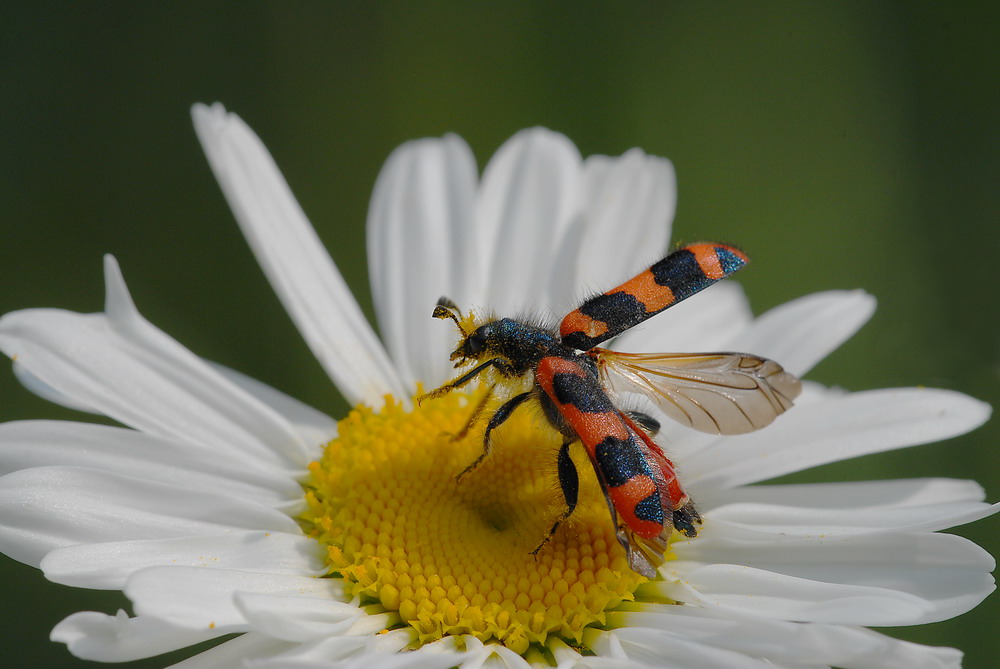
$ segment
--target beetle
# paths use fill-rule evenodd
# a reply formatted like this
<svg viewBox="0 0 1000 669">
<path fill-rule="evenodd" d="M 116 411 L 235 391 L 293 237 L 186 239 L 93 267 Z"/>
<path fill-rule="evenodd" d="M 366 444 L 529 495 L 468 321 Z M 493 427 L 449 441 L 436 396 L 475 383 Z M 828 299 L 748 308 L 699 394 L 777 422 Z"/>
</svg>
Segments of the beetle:
<svg viewBox="0 0 1000 669">
<path fill-rule="evenodd" d="M 538 402 L 548 423 L 564 437 L 557 458 L 558 479 L 567 506 L 532 553 L 537 554 L 576 509 L 579 489 L 578 472 L 568 449 L 576 442 L 583 444 L 600 482 L 618 538 L 634 571 L 651 578 L 662 561 L 673 529 L 694 538 L 702 518 L 679 480 L 675 466 L 654 439 L 660 423 L 645 413 L 623 411 L 613 398 L 619 391 L 644 393 L 667 416 L 697 430 L 717 434 L 740 434 L 763 428 L 790 407 L 802 388 L 799 380 L 773 361 L 746 353 L 623 353 L 598 346 L 744 267 L 750 261 L 739 248 L 719 243 L 702 243 L 683 246 L 619 286 L 593 296 L 563 318 L 558 330 L 516 319 L 464 317 L 453 301 L 441 297 L 431 314 L 436 318 L 454 320 L 462 336 L 450 357 L 457 368 L 475 364 L 472 369 L 417 399 L 437 398 L 484 376 L 489 381 L 486 393 L 462 434 L 483 418 L 490 398 L 500 389 L 514 387 L 519 379 L 530 378 L 530 389 L 509 396 L 487 419 L 481 454 L 457 476 L 459 480 L 490 456 L 492 434 L 525 402 Z"/>
</svg>

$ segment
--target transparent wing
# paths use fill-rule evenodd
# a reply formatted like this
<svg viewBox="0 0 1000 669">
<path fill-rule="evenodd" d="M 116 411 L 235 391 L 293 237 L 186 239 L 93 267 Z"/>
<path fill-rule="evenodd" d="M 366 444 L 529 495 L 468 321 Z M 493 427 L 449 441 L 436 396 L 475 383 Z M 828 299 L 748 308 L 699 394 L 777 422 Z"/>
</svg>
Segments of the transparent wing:
<svg viewBox="0 0 1000 669">
<path fill-rule="evenodd" d="M 596 358 L 605 387 L 618 392 L 637 392 L 646 395 L 670 418 L 699 431 L 716 434 L 742 434 L 759 429 L 769 424 L 779 415 L 792 406 L 793 400 L 801 391 L 801 382 L 774 361 L 742 353 L 654 354 L 621 353 L 604 349 L 592 349 L 591 354 Z"/>
</svg>

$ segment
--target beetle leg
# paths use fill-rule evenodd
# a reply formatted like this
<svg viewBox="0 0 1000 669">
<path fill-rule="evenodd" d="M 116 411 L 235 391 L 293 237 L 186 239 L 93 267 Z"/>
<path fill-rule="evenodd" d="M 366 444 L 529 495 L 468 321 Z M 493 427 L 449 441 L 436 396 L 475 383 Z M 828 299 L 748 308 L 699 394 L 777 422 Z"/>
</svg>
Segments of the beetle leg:
<svg viewBox="0 0 1000 669">
<path fill-rule="evenodd" d="M 415 399 L 419 405 L 425 400 L 440 397 L 445 395 L 453 390 L 460 388 L 472 380 L 491 366 L 501 369 L 506 369 L 505 361 L 498 358 L 494 358 L 483 363 L 477 366 L 468 372 L 445 384 L 436 389 L 422 395 Z"/>
<path fill-rule="evenodd" d="M 649 415 L 643 412 L 635 411 L 624 412 L 633 422 L 644 430 L 650 437 L 655 437 L 661 427 L 660 421 Z"/>
<path fill-rule="evenodd" d="M 568 508 L 558 517 L 543 540 L 531 553 L 536 556 L 541 549 L 549 542 L 558 528 L 575 510 L 578 501 L 579 483 L 577 469 L 569 454 L 569 446 L 573 441 L 567 441 L 561 446 L 558 456 L 558 470 L 559 482 Z"/>
<path fill-rule="evenodd" d="M 489 387 L 484 395 L 474 409 L 464 427 L 457 433 L 451 436 L 453 441 L 457 441 L 465 438 L 471 429 L 481 418 L 496 388 L 496 383 Z"/>
<path fill-rule="evenodd" d="M 465 475 L 480 465 L 485 458 L 491 453 L 491 432 L 508 419 L 515 409 L 532 396 L 531 391 L 518 394 L 508 400 L 496 410 L 491 417 L 484 434 L 483 443 L 483 449 L 481 453 L 472 463 L 456 476 L 456 481 L 460 481 Z M 477 414 L 481 413 L 482 407 L 477 410 Z"/>
</svg>

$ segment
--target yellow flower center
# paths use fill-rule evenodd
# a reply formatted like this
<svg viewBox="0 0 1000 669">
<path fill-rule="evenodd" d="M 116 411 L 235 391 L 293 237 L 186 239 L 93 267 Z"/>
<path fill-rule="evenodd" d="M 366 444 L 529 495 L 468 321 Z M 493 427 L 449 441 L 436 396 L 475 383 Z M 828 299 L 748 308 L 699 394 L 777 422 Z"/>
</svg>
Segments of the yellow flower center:
<svg viewBox="0 0 1000 669">
<path fill-rule="evenodd" d="M 486 642 L 494 640 L 523 655 L 532 644 L 545 644 L 553 635 L 580 647 L 585 627 L 606 622 L 605 612 L 633 599 L 635 590 L 646 579 L 629 568 L 625 553 L 615 537 L 607 506 L 584 449 L 571 449 L 580 477 L 579 507 L 540 551 L 533 555 L 565 506 L 555 470 L 560 437 L 537 413 L 522 407 L 492 435 L 493 452 L 481 465 L 456 482 L 456 477 L 482 452 L 483 424 L 475 426 L 466 437 L 457 440 L 480 396 L 456 392 L 409 410 L 391 399 L 379 413 L 360 406 L 339 423 L 339 436 L 327 445 L 321 461 L 312 463 L 307 495 L 309 509 L 300 519 L 309 534 L 326 546 L 330 573 L 342 577 L 362 604 L 375 604 L 398 613 L 400 624 L 414 628 L 419 645 L 451 635 L 471 634 Z"/>
</svg>

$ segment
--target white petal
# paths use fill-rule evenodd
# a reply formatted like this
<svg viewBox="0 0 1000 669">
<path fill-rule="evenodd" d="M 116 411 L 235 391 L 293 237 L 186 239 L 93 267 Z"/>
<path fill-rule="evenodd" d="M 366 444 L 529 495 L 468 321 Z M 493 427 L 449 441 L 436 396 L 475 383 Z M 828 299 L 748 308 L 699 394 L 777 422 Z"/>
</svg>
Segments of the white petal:
<svg viewBox="0 0 1000 669">
<path fill-rule="evenodd" d="M 53 549 L 75 544 L 216 534 L 231 529 L 256 529 L 295 534 L 300 532 L 294 520 L 282 513 L 262 505 L 228 496 L 196 491 L 177 486 L 74 467 L 41 467 L 16 472 L 0 478 L 0 551 L 20 561 L 37 566 L 44 555 Z"/>
<path fill-rule="evenodd" d="M 785 666 L 789 663 L 801 663 L 811 666 L 817 663 L 851 669 L 958 669 L 962 654 L 955 649 L 928 647 L 897 640 L 864 628 L 841 625 L 811 624 L 745 617 L 736 618 L 714 615 L 714 611 L 692 607 L 660 606 L 653 611 L 617 612 L 608 615 L 608 625 L 614 627 L 633 627 L 646 628 L 661 635 L 672 635 L 709 645 L 734 650 L 753 657 L 762 657 Z"/>
<path fill-rule="evenodd" d="M 53 550 L 42 559 L 40 566 L 48 580 L 71 586 L 98 589 L 123 589 L 128 578 L 139 569 L 155 566 L 180 566 L 280 574 L 319 576 L 326 573 L 322 550 L 314 539 L 280 532 L 234 531 L 227 534 L 75 545 Z"/>
<path fill-rule="evenodd" d="M 584 630 L 584 645 L 595 653 L 600 659 L 617 660 L 627 660 L 627 656 L 618 638 L 613 634 L 613 630 L 601 630 L 594 628 L 588 628 Z"/>
<path fill-rule="evenodd" d="M 254 457 L 271 466 L 303 466 L 308 462 L 305 445 L 282 417 L 255 398 L 223 378 L 206 363 L 146 321 L 135 310 L 113 258 L 105 258 L 107 289 L 106 315 L 83 315 L 61 310 L 40 309 L 12 312 L 0 319 L 0 347 L 44 383 L 118 421 L 147 432 L 212 445 L 237 444 L 245 457 Z"/>
<path fill-rule="evenodd" d="M 472 651 L 468 639 L 472 637 L 466 636 L 454 636 L 446 637 L 441 640 L 423 646 L 413 653 L 421 656 L 413 666 L 428 669 L 443 669 L 447 667 L 460 666 Z M 458 649 L 461 644 L 464 650 Z M 408 667 L 411 665 L 403 665 Z"/>
<path fill-rule="evenodd" d="M 271 463 L 278 456 L 280 462 L 303 466 L 309 463 L 311 449 L 299 437 L 283 417 L 254 396 L 227 380 L 210 365 L 142 317 L 131 298 L 117 262 L 113 256 L 107 255 L 104 259 L 106 289 L 105 310 L 108 325 L 134 357 L 141 367 L 146 366 L 158 376 L 155 383 L 175 385 L 190 396 L 182 402 L 189 408 L 192 398 L 215 410 L 215 415 L 205 418 L 206 442 L 212 444 L 214 434 L 224 435 L 240 446 L 244 453 L 256 451 L 259 444 L 263 462 Z M 182 423 L 196 424 L 195 416 L 185 415 L 171 417 Z M 197 442 L 199 431 L 181 428 L 178 435 L 189 435 Z M 152 402 L 157 398 L 140 395 L 147 388 L 144 384 L 138 389 L 141 401 Z M 137 382 L 135 378 L 126 376 L 125 381 Z"/>
<path fill-rule="evenodd" d="M 468 635 L 465 637 L 468 654 L 460 665 L 461 669 L 530 669 L 527 661 L 515 652 L 497 643 L 484 644 L 474 637 Z"/>
<path fill-rule="evenodd" d="M 151 657 L 199 643 L 221 636 L 222 632 L 211 630 L 194 630 L 181 628 L 159 619 L 144 617 L 131 618 L 121 609 L 115 617 L 96 612 L 79 612 L 71 615 L 56 625 L 50 636 L 51 640 L 66 644 L 73 655 L 82 659 L 100 662 L 124 662 Z"/>
<path fill-rule="evenodd" d="M 455 328 L 432 320 L 431 313 L 439 298 L 445 294 L 466 309 L 470 299 L 481 294 L 478 283 L 483 277 L 478 256 L 477 229 L 473 222 L 477 173 L 474 159 L 468 145 L 454 134 L 441 139 L 427 139 L 410 142 L 396 149 L 388 159 L 376 182 L 368 215 L 368 242 L 369 272 L 380 328 L 387 346 L 403 378 L 411 386 L 419 380 L 429 388 L 439 385 L 449 376 L 448 354 L 454 348 Z"/>
<path fill-rule="evenodd" d="M 235 370 L 216 363 L 209 362 L 222 376 L 260 400 L 287 420 L 298 433 L 306 447 L 310 461 L 318 458 L 321 453 L 321 446 L 329 442 L 337 436 L 337 422 L 322 412 L 272 387 Z"/>
<path fill-rule="evenodd" d="M 758 541 L 728 540 L 721 538 L 693 541 L 676 546 L 679 562 L 669 565 L 668 570 L 684 571 L 683 561 L 730 564 L 812 581 L 844 588 L 844 592 L 829 591 L 825 598 L 849 601 L 855 587 L 894 591 L 877 596 L 894 601 L 900 596 L 912 597 L 919 604 L 888 617 L 888 609 L 879 611 L 876 618 L 866 618 L 867 613 L 855 612 L 858 617 L 834 618 L 837 612 L 815 607 L 812 613 L 822 617 L 812 618 L 803 613 L 786 616 L 792 619 L 872 625 L 916 625 L 948 619 L 966 612 L 980 603 L 994 588 L 991 572 L 997 564 L 987 552 L 967 539 L 950 534 L 897 532 L 893 534 L 873 534 L 834 538 L 817 538 Z M 683 576 L 697 588 L 699 568 Z M 727 595 L 740 599 L 749 593 L 735 590 Z M 734 584 L 744 575 L 737 573 Z"/>
<path fill-rule="evenodd" d="M 639 628 L 626 628 L 610 631 L 588 631 L 587 644 L 600 654 L 599 648 L 611 641 L 604 637 L 612 637 L 629 661 L 641 667 L 656 667 L 663 666 L 664 658 L 669 658 L 671 669 L 728 669 L 736 667 L 751 669 L 767 669 L 775 666 L 771 662 L 758 660 L 749 656 L 712 645 L 695 642 L 670 634 L 663 634 L 658 630 Z"/>
<path fill-rule="evenodd" d="M 553 307 L 539 287 L 548 282 L 551 249 L 558 248 L 578 200 L 579 177 L 581 158 L 574 145 L 563 135 L 539 128 L 520 131 L 499 149 L 485 168 L 475 215 L 482 228 L 479 240 L 487 291 L 475 306 L 492 308 L 499 314 L 513 314 L 527 304 L 544 314 Z"/>
<path fill-rule="evenodd" d="M 573 669 L 586 666 L 585 656 L 573 648 L 557 637 L 548 639 L 546 644 L 551 652 L 556 663 L 556 669 Z"/>
<path fill-rule="evenodd" d="M 433 660 L 437 655 L 425 654 L 423 649 L 403 652 L 405 647 L 413 640 L 414 635 L 408 629 L 399 629 L 381 633 L 363 636 L 331 637 L 302 643 L 288 651 L 262 661 L 248 661 L 245 669 L 329 669 L 333 667 L 340 669 L 368 669 L 372 667 L 391 669 L 406 667 L 443 667 L 454 666 L 455 652 L 448 659 L 453 660 L 451 665 L 445 664 L 443 659 Z"/>
<path fill-rule="evenodd" d="M 253 658 L 241 665 L 242 669 L 329 669 L 334 666 L 338 669 L 345 660 L 360 655 L 367 655 L 366 651 L 370 644 L 369 639 L 357 636 L 335 636 L 304 642 L 296 642 L 296 645 L 283 652 L 267 658 Z M 369 663 L 369 667 L 378 666 Z"/>
<path fill-rule="evenodd" d="M 361 609 L 351 604 L 330 599 L 240 592 L 235 594 L 235 604 L 251 627 L 279 639 L 301 642 L 340 634 L 349 629 L 356 619 L 363 615 Z"/>
<path fill-rule="evenodd" d="M 27 390 L 48 401 L 68 408 L 87 413 L 100 413 L 90 405 L 78 399 L 65 394 L 36 377 L 22 365 L 15 360 L 12 367 L 15 376 Z"/>
<path fill-rule="evenodd" d="M 867 511 L 964 502 L 982 502 L 985 498 L 985 491 L 976 481 L 938 478 L 924 478 L 841 482 L 773 485 L 757 485 L 719 491 L 710 499 L 699 498 L 699 507 L 708 510 L 726 504 L 745 502 L 822 509 L 852 510 L 863 509 Z"/>
<path fill-rule="evenodd" d="M 170 484 L 181 484 L 187 488 L 229 495 L 275 507 L 283 507 L 302 500 L 302 488 L 289 474 L 265 469 L 252 460 L 241 458 L 239 452 L 232 449 L 211 449 L 175 439 L 151 435 L 124 428 L 62 421 L 18 421 L 0 424 L 0 475 L 27 468 L 52 465 L 78 466 Z"/>
<path fill-rule="evenodd" d="M 778 361 L 787 371 L 798 376 L 802 376 L 850 337 L 869 320 L 876 308 L 876 298 L 860 290 L 850 291 L 830 291 L 811 295 L 788 302 L 767 312 L 755 320 L 750 328 L 732 338 L 729 347 L 735 350 L 746 351 Z"/>
<path fill-rule="evenodd" d="M 554 305 L 560 314 L 572 310 L 581 298 L 617 286 L 666 255 L 676 200 L 676 178 L 672 164 L 666 159 L 647 155 L 639 149 L 632 149 L 620 157 L 590 156 L 583 163 L 579 225 L 556 251 L 558 259 L 565 249 L 572 253 L 572 258 L 554 263 L 551 281 L 555 291 Z"/>
<path fill-rule="evenodd" d="M 717 284 L 690 298 L 672 307 L 667 311 L 627 331 L 615 340 L 613 348 L 620 351 L 645 353 L 725 350 L 734 333 L 740 331 L 752 322 L 752 315 L 746 295 L 738 283 L 730 281 Z M 750 350 L 754 355 L 759 353 L 755 350 Z"/>
<path fill-rule="evenodd" d="M 250 662 L 274 656 L 295 648 L 298 644 L 255 633 L 246 633 L 181 662 L 171 665 L 167 669 L 246 669 Z"/>
<path fill-rule="evenodd" d="M 381 406 L 386 392 L 402 398 L 405 389 L 380 343 L 267 150 L 249 127 L 238 117 L 217 104 L 210 107 L 196 105 L 191 109 L 195 128 L 212 168 L 246 238 L 274 289 L 318 360 L 351 404 L 363 402 L 375 407 Z"/>
<path fill-rule="evenodd" d="M 195 629 L 224 629 L 228 632 L 249 630 L 248 622 L 237 606 L 233 595 L 242 592 L 309 598 L 327 598 L 339 601 L 344 601 L 344 586 L 339 579 L 300 576 L 178 566 L 174 567 L 151 567 L 137 572 L 130 577 L 124 591 L 134 605 L 137 614 L 153 616 L 171 621 L 180 626 Z"/>
<path fill-rule="evenodd" d="M 989 405 L 953 391 L 918 388 L 859 392 L 813 404 L 795 407 L 765 429 L 746 435 L 728 437 L 692 455 L 684 464 L 685 474 L 694 487 L 700 485 L 710 488 L 730 488 L 853 457 L 936 441 L 965 433 L 985 422 L 990 412 Z"/>
<path fill-rule="evenodd" d="M 874 626 L 896 624 L 901 620 L 917 620 L 930 614 L 932 609 L 929 603 L 920 598 L 886 588 L 830 584 L 732 564 L 712 564 L 685 573 L 685 583 L 663 583 L 662 593 L 670 598 L 708 608 L 717 608 L 735 615 L 760 616 L 784 620 L 843 623 Z"/>
<path fill-rule="evenodd" d="M 1000 506 L 977 503 L 958 503 L 952 504 L 925 505 L 903 508 L 877 510 L 868 508 L 859 513 L 836 509 L 822 510 L 759 504 L 734 504 L 715 509 L 710 513 L 713 525 L 724 525 L 725 529 L 719 528 L 719 533 L 733 536 L 738 533 L 746 538 L 754 536 L 788 537 L 797 536 L 824 537 L 892 531 L 917 531 L 932 532 L 962 525 L 990 516 L 1000 511 Z"/>
</svg>

